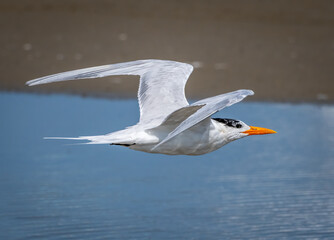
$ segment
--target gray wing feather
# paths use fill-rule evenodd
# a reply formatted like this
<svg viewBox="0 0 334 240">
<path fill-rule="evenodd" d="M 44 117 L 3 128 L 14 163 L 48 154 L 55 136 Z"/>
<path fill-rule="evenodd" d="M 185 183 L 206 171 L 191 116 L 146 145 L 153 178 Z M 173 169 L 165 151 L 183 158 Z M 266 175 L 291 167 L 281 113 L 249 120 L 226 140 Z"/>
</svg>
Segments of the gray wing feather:
<svg viewBox="0 0 334 240">
<path fill-rule="evenodd" d="M 176 127 L 190 116 L 195 113 L 199 109 L 205 105 L 197 105 L 195 106 L 187 106 L 179 109 L 168 115 L 161 124 L 157 127 L 148 130 L 152 130 L 157 128 L 166 127 Z"/>
<path fill-rule="evenodd" d="M 163 120 L 167 116 L 171 113 L 180 108 L 188 105 L 185 95 L 184 90 L 186 82 L 193 69 L 191 65 L 179 62 L 162 60 L 140 60 L 136 61 L 114 64 L 75 70 L 43 77 L 29 81 L 26 84 L 30 86 L 55 82 L 92 78 L 98 78 L 113 75 L 140 75 L 140 83 L 138 93 L 138 98 L 140 110 L 140 124 L 159 125 Z"/>
<path fill-rule="evenodd" d="M 203 106 L 185 120 L 172 131 L 168 135 L 165 139 L 164 139 L 151 150 L 153 150 L 157 148 L 161 145 L 173 138 L 179 134 L 200 122 L 226 107 L 228 107 L 234 104 L 243 100 L 246 96 L 255 94 L 252 90 L 238 90 L 236 91 L 204 99 L 196 102 L 189 106 Z"/>
</svg>

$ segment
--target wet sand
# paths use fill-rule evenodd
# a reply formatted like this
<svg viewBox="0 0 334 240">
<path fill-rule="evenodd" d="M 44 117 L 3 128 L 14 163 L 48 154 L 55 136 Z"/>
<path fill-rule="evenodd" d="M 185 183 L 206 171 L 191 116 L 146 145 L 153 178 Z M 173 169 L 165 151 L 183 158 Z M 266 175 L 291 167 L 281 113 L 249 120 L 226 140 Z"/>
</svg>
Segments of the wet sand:
<svg viewBox="0 0 334 240">
<path fill-rule="evenodd" d="M 139 1 L 132 0 L 120 1 L 96 1 L 80 0 L 56 1 L 26 0 L 16 1 L 2 0 L 0 4 L 1 45 L 0 64 L 1 75 L 0 90 L 39 92 L 54 92 L 111 97 L 135 97 L 138 85 L 137 77 L 110 77 L 98 80 L 86 80 L 53 84 L 30 88 L 23 85 L 27 80 L 63 71 L 92 66 L 147 58 L 168 59 L 193 63 L 196 67 L 186 87 L 186 95 L 191 98 L 200 98 L 243 88 L 253 89 L 256 95 L 249 99 L 268 101 L 315 101 L 334 102 L 334 2 L 330 0 L 310 1 L 219 1 L 213 0 L 155 1 L 151 0 Z"/>
</svg>

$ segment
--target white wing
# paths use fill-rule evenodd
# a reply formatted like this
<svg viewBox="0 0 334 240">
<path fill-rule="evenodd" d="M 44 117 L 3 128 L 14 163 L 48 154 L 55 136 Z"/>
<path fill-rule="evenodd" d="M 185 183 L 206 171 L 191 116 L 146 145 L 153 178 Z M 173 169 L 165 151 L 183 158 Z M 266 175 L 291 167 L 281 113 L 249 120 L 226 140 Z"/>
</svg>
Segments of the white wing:
<svg viewBox="0 0 334 240">
<path fill-rule="evenodd" d="M 178 125 L 173 131 L 169 133 L 167 137 L 152 149 L 153 150 L 157 148 L 164 143 L 168 141 L 182 132 L 186 130 L 212 115 L 213 114 L 223 109 L 243 100 L 246 96 L 255 94 L 252 90 L 238 90 L 236 91 L 204 99 L 196 102 L 187 107 L 185 107 L 182 109 L 192 108 L 192 109 L 195 112 L 185 120 Z M 193 108 L 193 106 L 199 106 L 199 109 Z M 169 117 L 165 118 L 169 120 Z M 182 111 L 181 109 L 177 111 Z"/>
<path fill-rule="evenodd" d="M 186 82 L 193 69 L 191 65 L 174 61 L 158 60 L 139 60 L 135 61 L 115 64 L 93 67 L 60 73 L 28 81 L 26 84 L 30 86 L 55 82 L 70 80 L 74 80 L 90 78 L 98 78 L 113 75 L 140 75 L 140 83 L 138 93 L 138 98 L 140 110 L 140 119 L 139 124 L 159 125 L 166 116 L 178 109 L 188 105 L 185 95 L 184 90 Z"/>
</svg>

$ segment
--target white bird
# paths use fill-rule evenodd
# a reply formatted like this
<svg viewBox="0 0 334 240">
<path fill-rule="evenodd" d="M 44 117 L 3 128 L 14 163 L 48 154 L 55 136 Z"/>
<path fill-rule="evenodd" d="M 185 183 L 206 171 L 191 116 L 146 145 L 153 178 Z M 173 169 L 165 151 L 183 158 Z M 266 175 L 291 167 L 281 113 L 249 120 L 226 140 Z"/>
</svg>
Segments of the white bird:
<svg viewBox="0 0 334 240">
<path fill-rule="evenodd" d="M 140 75 L 140 81 L 138 95 L 140 114 L 140 119 L 137 124 L 122 130 L 104 135 L 90 136 L 82 136 L 75 138 L 51 137 L 46 139 L 88 140 L 85 144 L 105 144 L 125 146 L 135 150 L 147 152 L 174 155 L 199 155 L 211 152 L 230 142 L 251 135 L 277 133 L 269 129 L 249 126 L 243 122 L 238 120 L 217 118 L 211 118 L 211 115 L 242 100 L 247 96 L 255 93 L 251 90 L 240 90 L 204 99 L 189 105 L 184 92 L 186 82 L 193 69 L 192 65 L 185 63 L 163 60 L 139 60 L 134 61 L 75 70 L 43 77 L 26 82 L 30 86 L 61 81 L 103 77 L 113 75 Z"/>
</svg>

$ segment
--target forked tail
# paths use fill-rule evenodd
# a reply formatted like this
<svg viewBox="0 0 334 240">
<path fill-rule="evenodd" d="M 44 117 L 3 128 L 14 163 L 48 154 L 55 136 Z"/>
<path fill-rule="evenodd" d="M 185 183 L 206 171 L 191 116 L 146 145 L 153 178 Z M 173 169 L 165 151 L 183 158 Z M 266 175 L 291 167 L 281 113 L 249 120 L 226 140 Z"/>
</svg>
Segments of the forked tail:
<svg viewBox="0 0 334 240">
<path fill-rule="evenodd" d="M 44 137 L 44 139 L 68 140 L 73 140 L 86 141 L 88 142 L 78 143 L 81 144 L 101 144 L 122 145 L 131 145 L 135 144 L 134 139 L 132 139 L 129 129 L 119 131 L 115 132 L 104 135 L 89 136 L 69 137 Z"/>
</svg>

